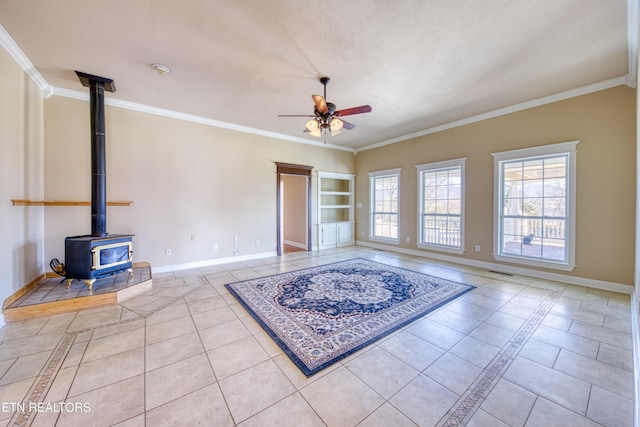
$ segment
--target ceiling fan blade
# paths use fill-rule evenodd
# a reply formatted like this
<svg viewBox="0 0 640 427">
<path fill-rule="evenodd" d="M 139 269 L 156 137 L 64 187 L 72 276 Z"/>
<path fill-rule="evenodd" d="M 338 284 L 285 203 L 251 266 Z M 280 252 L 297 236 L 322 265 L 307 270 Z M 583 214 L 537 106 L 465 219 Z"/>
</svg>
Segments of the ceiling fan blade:
<svg viewBox="0 0 640 427">
<path fill-rule="evenodd" d="M 315 105 L 317 111 L 321 113 L 327 113 L 328 109 L 326 101 L 324 97 L 319 95 L 312 95 Z"/>
<path fill-rule="evenodd" d="M 371 112 L 372 110 L 371 106 L 367 105 L 362 105 L 364 106 L 355 107 L 336 111 L 335 114 L 337 116 L 345 116 L 358 114 Z"/>
<path fill-rule="evenodd" d="M 313 115 L 278 115 L 278 117 L 316 117 Z"/>
<path fill-rule="evenodd" d="M 342 119 L 340 119 L 343 123 L 343 129 L 350 130 L 354 128 L 355 126 L 355 125 Z"/>
</svg>

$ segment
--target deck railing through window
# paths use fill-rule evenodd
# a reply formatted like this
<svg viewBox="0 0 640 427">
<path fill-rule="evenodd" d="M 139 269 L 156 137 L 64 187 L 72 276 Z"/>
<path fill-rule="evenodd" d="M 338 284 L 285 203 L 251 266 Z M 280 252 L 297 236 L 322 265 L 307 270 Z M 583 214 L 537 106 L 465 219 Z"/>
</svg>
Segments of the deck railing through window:
<svg viewBox="0 0 640 427">
<path fill-rule="evenodd" d="M 398 238 L 398 227 L 397 214 L 393 213 L 385 212 L 373 212 L 373 232 L 374 236 L 378 237 L 396 239 Z"/>
<path fill-rule="evenodd" d="M 461 237 L 460 226 L 461 220 L 459 215 L 433 214 L 423 214 L 423 224 L 422 243 L 457 247 L 461 246 Z"/>
<path fill-rule="evenodd" d="M 564 261 L 566 258 L 566 220 L 563 218 L 508 216 L 504 216 L 503 253 L 510 254 L 528 256 L 559 261 Z"/>
</svg>

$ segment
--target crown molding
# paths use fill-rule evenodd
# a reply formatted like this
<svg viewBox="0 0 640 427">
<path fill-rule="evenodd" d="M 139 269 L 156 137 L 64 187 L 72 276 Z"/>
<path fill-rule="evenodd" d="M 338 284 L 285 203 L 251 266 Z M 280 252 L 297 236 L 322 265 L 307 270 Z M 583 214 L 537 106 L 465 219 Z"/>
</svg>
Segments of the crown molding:
<svg viewBox="0 0 640 427">
<path fill-rule="evenodd" d="M 346 147 L 328 143 L 321 143 L 287 135 L 239 125 L 198 116 L 131 102 L 112 98 L 105 98 L 105 104 L 115 107 L 197 123 L 209 126 L 221 128 L 314 146 L 351 152 L 355 155 L 360 152 L 431 134 L 485 120 L 528 109 L 596 92 L 623 85 L 629 85 L 629 76 L 621 76 L 612 79 L 558 93 L 517 104 L 458 120 L 380 142 L 356 148 Z M 47 85 L 49 96 L 54 95 L 86 101 L 89 102 L 89 93 Z"/>
<path fill-rule="evenodd" d="M 298 143 L 350 152 L 355 155 L 359 152 L 364 151 L 481 121 L 539 106 L 622 85 L 626 85 L 635 88 L 637 83 L 638 61 L 638 39 L 640 35 L 639 22 L 640 0 L 627 0 L 627 15 L 629 70 L 627 75 L 532 100 L 436 126 L 412 133 L 356 148 L 346 147 L 329 143 L 323 143 L 283 134 L 239 125 L 198 116 L 121 100 L 106 98 L 105 103 L 112 106 L 206 125 Z M 89 101 L 88 93 L 51 86 L 43 77 L 2 26 L 0 24 L 0 43 L 36 84 L 40 89 L 44 99 L 54 95 Z"/>
<path fill-rule="evenodd" d="M 51 87 L 14 41 L 2 26 L 0 24 L 0 44 L 31 78 L 40 89 L 45 99 L 51 96 Z"/>
<path fill-rule="evenodd" d="M 304 139 L 287 135 L 221 121 L 179 112 L 112 98 L 105 98 L 105 105 L 171 118 L 235 131 L 263 136 L 280 140 L 283 140 L 326 148 L 352 152 L 352 148 L 340 146 L 328 143 L 323 143 Z M 53 95 L 85 101 L 89 102 L 89 93 L 56 87 L 55 86 L 51 88 Z"/>
<path fill-rule="evenodd" d="M 350 152 L 355 155 L 359 152 L 368 150 L 423 136 L 516 112 L 572 98 L 623 85 L 629 85 L 629 76 L 621 76 L 604 81 L 524 102 L 473 116 L 376 143 L 356 148 L 346 147 L 328 143 L 321 143 L 287 135 L 216 120 L 203 117 L 150 106 L 112 98 L 105 98 L 105 104 L 112 106 L 201 124 L 293 142 Z M 56 87 L 48 86 L 50 95 L 56 95 L 80 100 L 89 101 L 89 93 Z"/>
<path fill-rule="evenodd" d="M 604 81 L 558 93 L 498 109 L 459 120 L 429 128 L 413 133 L 357 148 L 356 153 L 419 137 L 481 121 L 524 110 L 556 102 L 622 85 L 628 84 L 628 76 L 621 76 Z"/>
<path fill-rule="evenodd" d="M 376 143 L 356 148 L 346 147 L 328 143 L 322 143 L 282 134 L 197 116 L 112 98 L 105 98 L 105 104 L 117 107 L 206 125 L 283 140 L 321 147 L 351 152 L 355 155 L 360 152 L 431 134 L 504 115 L 572 98 L 623 85 L 629 85 L 629 76 L 621 76 L 615 78 L 543 97 L 491 111 L 412 133 Z M 50 94 L 81 100 L 89 101 L 89 94 L 85 92 L 49 86 Z"/>
<path fill-rule="evenodd" d="M 627 0 L 627 23 L 628 45 L 628 76 L 626 84 L 634 89 L 637 85 L 638 67 L 638 46 L 640 34 L 640 18 L 639 13 L 640 9 L 639 4 L 639 0 Z"/>
</svg>

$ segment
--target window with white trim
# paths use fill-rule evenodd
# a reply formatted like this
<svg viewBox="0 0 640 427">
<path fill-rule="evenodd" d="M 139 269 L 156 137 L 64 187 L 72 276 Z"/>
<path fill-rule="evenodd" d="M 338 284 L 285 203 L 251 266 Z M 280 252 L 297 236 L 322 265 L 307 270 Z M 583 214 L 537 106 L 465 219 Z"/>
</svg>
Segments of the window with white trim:
<svg viewBox="0 0 640 427">
<path fill-rule="evenodd" d="M 399 243 L 399 208 L 400 186 L 400 169 L 395 169 L 373 172 L 369 172 L 370 182 L 370 239 L 391 243 Z"/>
<path fill-rule="evenodd" d="M 426 164 L 416 166 L 418 173 L 418 247 L 456 253 L 462 253 L 464 249 L 464 166 L 466 158 Z"/>
<path fill-rule="evenodd" d="M 506 152 L 494 153 L 494 172 L 497 195 L 494 210 L 494 257 L 499 260 L 570 271 L 575 267 L 575 206 L 576 146 L 579 141 L 575 141 Z"/>
</svg>

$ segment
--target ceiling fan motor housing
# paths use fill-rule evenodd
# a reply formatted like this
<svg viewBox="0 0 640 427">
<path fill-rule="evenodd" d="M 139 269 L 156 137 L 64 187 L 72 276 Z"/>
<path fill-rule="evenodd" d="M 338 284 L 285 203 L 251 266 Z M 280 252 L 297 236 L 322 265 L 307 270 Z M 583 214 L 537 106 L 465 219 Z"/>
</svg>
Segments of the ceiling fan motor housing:
<svg viewBox="0 0 640 427">
<path fill-rule="evenodd" d="M 336 112 L 336 105 L 332 103 L 328 102 L 326 102 L 327 110 L 325 113 L 321 112 L 316 108 L 314 108 L 314 114 L 319 118 L 327 118 L 335 115 L 339 115 L 340 114 L 335 114 Z"/>
<path fill-rule="evenodd" d="M 339 134 L 342 129 L 351 130 L 356 126 L 340 118 L 345 116 L 370 112 L 372 107 L 365 105 L 341 110 L 337 110 L 336 105 L 326 101 L 326 85 L 330 82 L 330 77 L 320 77 L 319 80 L 324 87 L 324 96 L 316 95 L 312 95 L 315 104 L 314 109 L 314 116 L 300 115 L 304 117 L 314 117 L 306 124 L 305 132 L 309 132 L 313 136 L 320 137 L 326 129 L 331 130 L 332 137 Z M 282 115 L 279 117 L 293 117 L 298 115 Z"/>
</svg>

